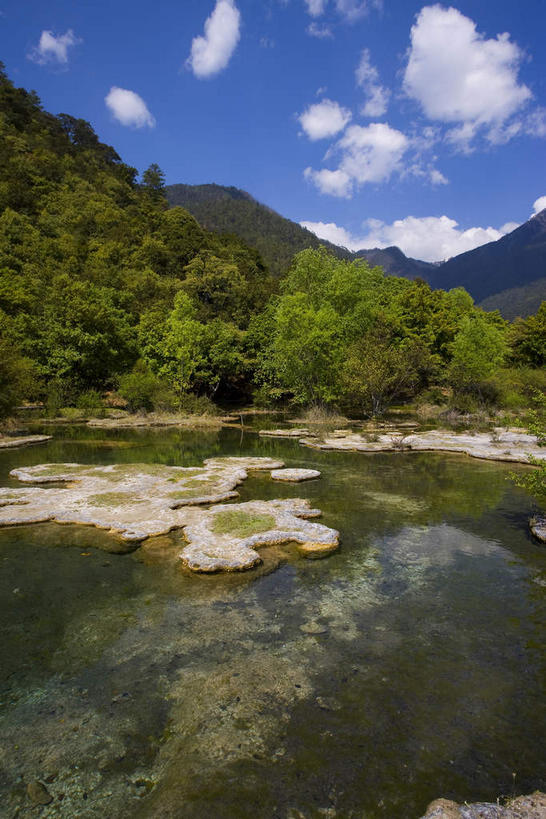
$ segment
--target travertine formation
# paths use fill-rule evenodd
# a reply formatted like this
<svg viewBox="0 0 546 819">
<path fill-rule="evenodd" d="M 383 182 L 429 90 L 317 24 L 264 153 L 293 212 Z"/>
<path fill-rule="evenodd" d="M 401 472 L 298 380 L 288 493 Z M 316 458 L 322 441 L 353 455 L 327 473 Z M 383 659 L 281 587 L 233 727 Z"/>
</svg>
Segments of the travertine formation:
<svg viewBox="0 0 546 819">
<path fill-rule="evenodd" d="M 21 437 L 0 436 L 0 449 L 22 447 L 45 442 L 50 440 L 52 436 L 46 435 L 32 435 Z"/>
<path fill-rule="evenodd" d="M 259 430 L 259 435 L 265 437 L 294 438 L 300 438 L 311 435 L 309 429 L 305 428 L 296 428 L 292 429 L 265 429 Z"/>
<path fill-rule="evenodd" d="M 272 470 L 271 475 L 272 479 L 277 481 L 292 482 L 299 482 L 319 478 L 321 475 L 320 471 L 311 469 L 284 468 L 282 469 Z"/>
<path fill-rule="evenodd" d="M 434 430 L 426 432 L 405 434 L 398 432 L 369 436 L 349 431 L 338 430 L 319 439 L 305 438 L 300 440 L 301 444 L 314 449 L 370 452 L 391 451 L 440 451 L 466 454 L 472 457 L 490 460 L 529 463 L 529 455 L 546 461 L 546 448 L 538 446 L 536 437 L 517 430 L 505 430 L 497 427 L 492 433 L 460 433 L 441 430 Z"/>
<path fill-rule="evenodd" d="M 537 515 L 529 520 L 529 526 L 532 533 L 540 542 L 546 543 L 546 515 Z"/>
<path fill-rule="evenodd" d="M 337 548 L 340 533 L 321 524 L 309 522 L 308 518 L 316 517 L 321 514 L 320 510 L 311 509 L 308 501 L 300 499 L 255 501 L 234 505 L 221 505 L 201 514 L 195 522 L 185 528 L 184 534 L 189 543 L 179 556 L 190 569 L 201 572 L 234 571 L 251 568 L 261 562 L 257 548 L 291 542 L 299 543 L 299 552 L 307 557 L 321 557 Z M 238 536 L 237 530 L 220 534 L 215 527 L 215 521 L 227 510 L 250 521 L 257 521 L 255 528 L 260 530 L 246 536 Z M 265 529 L 266 520 L 271 524 Z"/>
<path fill-rule="evenodd" d="M 180 555 L 184 563 L 195 571 L 240 570 L 250 568 L 261 561 L 255 547 L 293 541 L 299 543 L 300 552 L 307 556 L 321 556 L 337 547 L 339 533 L 320 524 L 310 523 L 305 519 L 321 514 L 318 510 L 310 509 L 307 501 L 299 499 L 262 501 L 203 509 L 203 505 L 215 504 L 237 497 L 236 486 L 246 479 L 249 470 L 273 470 L 283 468 L 283 463 L 270 458 L 246 458 L 228 457 L 205 460 L 203 467 L 188 468 L 153 464 L 120 464 L 104 466 L 89 466 L 77 464 L 49 464 L 15 469 L 9 474 L 24 483 L 35 485 L 19 489 L 0 488 L 0 526 L 35 523 L 49 521 L 94 525 L 120 537 L 123 541 L 136 542 L 182 527 L 189 543 Z M 63 484 L 54 487 L 45 484 Z"/>
<path fill-rule="evenodd" d="M 420 819 L 544 819 L 546 815 L 546 794 L 536 790 L 533 794 L 518 797 L 509 801 L 504 805 L 492 803 L 485 803 L 459 804 L 453 801 L 445 799 L 438 799 L 429 804 L 425 815 Z"/>
</svg>

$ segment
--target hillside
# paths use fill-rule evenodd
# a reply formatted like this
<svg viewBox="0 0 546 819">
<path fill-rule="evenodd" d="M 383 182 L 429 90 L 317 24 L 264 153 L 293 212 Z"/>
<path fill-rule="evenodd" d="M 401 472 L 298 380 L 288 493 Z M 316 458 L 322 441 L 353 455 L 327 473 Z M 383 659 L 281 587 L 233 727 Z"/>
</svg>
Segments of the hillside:
<svg viewBox="0 0 546 819">
<path fill-rule="evenodd" d="M 380 265 L 388 275 L 403 276 L 410 279 L 423 278 L 436 288 L 449 289 L 462 286 L 489 309 L 499 309 L 506 318 L 534 313 L 546 295 L 546 210 L 499 240 L 452 258 L 446 262 L 434 264 L 407 257 L 398 247 L 362 249 L 354 253 L 318 238 L 314 234 L 255 200 L 250 194 L 237 188 L 212 184 L 195 186 L 181 184 L 168 186 L 166 191 L 169 204 L 183 206 L 205 227 L 212 231 L 234 233 L 258 249 L 273 274 L 279 276 L 286 272 L 295 254 L 303 249 L 324 245 L 340 259 L 364 258 L 373 265 Z"/>
<path fill-rule="evenodd" d="M 295 254 L 306 248 L 317 248 L 322 244 L 340 259 L 364 258 L 374 265 L 381 265 L 387 274 L 414 278 L 418 276 L 426 278 L 429 271 L 434 265 L 406 257 L 398 247 L 382 249 L 363 249 L 353 253 L 345 248 L 320 239 L 313 233 L 257 201 L 248 193 L 235 187 L 224 187 L 216 184 L 194 185 L 177 184 L 166 187 L 167 198 L 171 206 L 181 205 L 192 214 L 206 229 L 223 233 L 235 233 L 258 250 L 274 275 L 283 275 L 287 270 Z"/>
<path fill-rule="evenodd" d="M 513 288 L 521 288 L 545 277 L 546 273 L 546 208 L 516 229 L 495 242 L 491 242 L 450 259 L 435 269 L 429 279 L 432 286 L 447 289 L 458 286 L 465 287 L 478 302 L 492 296 Z"/>
<path fill-rule="evenodd" d="M 202 226 L 209 230 L 224 233 L 235 233 L 260 252 L 271 272 L 278 276 L 286 272 L 295 254 L 306 248 L 317 248 L 321 245 L 325 245 L 339 258 L 350 258 L 350 252 L 344 249 L 318 239 L 314 234 L 258 202 L 249 194 L 234 187 L 225 187 L 213 184 L 195 185 L 176 184 L 166 187 L 167 200 L 171 206 L 181 206 L 190 212 Z"/>
<path fill-rule="evenodd" d="M 536 313 L 542 302 L 546 300 L 546 276 L 522 287 L 514 287 L 488 297 L 481 302 L 479 306 L 483 309 L 489 311 L 497 310 L 507 319 L 511 321 L 519 316 L 525 317 Z"/>
<path fill-rule="evenodd" d="M 380 265 L 388 275 L 392 275 L 403 276 L 407 278 L 413 278 L 420 277 L 426 280 L 430 278 L 437 265 L 408 257 L 396 245 L 382 249 L 363 249 L 356 251 L 353 255 L 354 258 L 365 258 L 371 265 Z"/>
</svg>

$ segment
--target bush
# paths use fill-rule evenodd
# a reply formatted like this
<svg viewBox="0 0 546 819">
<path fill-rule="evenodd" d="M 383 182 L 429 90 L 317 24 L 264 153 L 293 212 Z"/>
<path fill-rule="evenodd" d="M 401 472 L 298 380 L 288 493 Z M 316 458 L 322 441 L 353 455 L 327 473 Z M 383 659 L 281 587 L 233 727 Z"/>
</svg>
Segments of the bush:
<svg viewBox="0 0 546 819">
<path fill-rule="evenodd" d="M 143 411 L 148 412 L 153 410 L 161 395 L 167 388 L 158 376 L 152 372 L 145 362 L 138 361 L 131 372 L 122 376 L 119 381 L 119 393 L 127 402 L 130 412 L 136 412 Z"/>
<path fill-rule="evenodd" d="M 80 394 L 77 399 L 76 404 L 77 408 L 87 413 L 91 413 L 100 415 L 104 415 L 104 406 L 101 394 L 96 390 L 90 389 Z"/>
<path fill-rule="evenodd" d="M 489 394 L 495 396 L 494 403 L 501 408 L 510 409 L 526 409 L 536 392 L 546 392 L 546 372 L 542 369 L 536 369 L 529 367 L 500 368 L 482 385 Z"/>
<path fill-rule="evenodd" d="M 59 378 L 55 378 L 48 383 L 46 391 L 46 409 L 48 417 L 57 417 L 61 415 L 61 408 L 72 406 L 75 404 L 76 391 L 73 383 L 70 379 L 64 380 Z"/>
<path fill-rule="evenodd" d="M 219 415 L 219 408 L 205 395 L 200 396 L 190 393 L 183 393 L 177 397 L 177 407 L 180 412 L 190 415 Z"/>
<path fill-rule="evenodd" d="M 32 361 L 20 355 L 10 342 L 6 339 L 0 339 L 0 419 L 8 416 L 19 403 L 30 396 L 36 388 L 36 373 Z"/>
</svg>

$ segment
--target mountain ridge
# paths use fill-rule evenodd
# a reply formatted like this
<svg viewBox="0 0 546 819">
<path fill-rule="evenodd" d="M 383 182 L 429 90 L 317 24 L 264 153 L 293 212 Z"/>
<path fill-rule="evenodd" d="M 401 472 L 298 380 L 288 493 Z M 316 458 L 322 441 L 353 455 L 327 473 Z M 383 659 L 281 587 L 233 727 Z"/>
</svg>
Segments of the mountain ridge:
<svg viewBox="0 0 546 819">
<path fill-rule="evenodd" d="M 433 263 L 407 257 L 399 247 L 365 248 L 354 251 L 319 238 L 310 231 L 256 200 L 251 194 L 234 186 L 223 186 L 212 183 L 201 185 L 187 185 L 182 183 L 166 187 L 167 198 L 171 206 L 179 205 L 187 209 L 206 229 L 223 233 L 235 233 L 259 251 L 274 275 L 281 276 L 286 272 L 294 255 L 305 248 L 324 245 L 340 259 L 364 258 L 371 264 L 381 266 L 388 275 L 397 275 L 412 279 L 419 277 L 425 279 L 432 287 L 446 289 L 463 286 L 478 303 L 485 303 L 490 310 L 499 309 L 507 318 L 534 313 L 546 297 L 546 209 L 501 238 L 441 262 Z"/>
</svg>

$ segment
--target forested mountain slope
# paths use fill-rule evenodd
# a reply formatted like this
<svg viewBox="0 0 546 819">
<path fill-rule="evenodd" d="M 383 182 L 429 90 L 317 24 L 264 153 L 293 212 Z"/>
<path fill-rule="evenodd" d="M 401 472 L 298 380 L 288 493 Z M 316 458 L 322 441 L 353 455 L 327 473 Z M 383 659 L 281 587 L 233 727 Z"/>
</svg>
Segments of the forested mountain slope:
<svg viewBox="0 0 546 819">
<path fill-rule="evenodd" d="M 312 233 L 255 200 L 250 194 L 235 187 L 225 187 L 214 184 L 196 185 L 175 184 L 166 187 L 167 198 L 171 206 L 181 206 L 188 210 L 206 229 L 223 233 L 235 233 L 260 252 L 273 274 L 279 276 L 286 272 L 295 254 L 307 248 L 317 248 L 323 244 L 339 258 L 351 258 L 351 253 L 345 249 L 319 239 Z"/>
<path fill-rule="evenodd" d="M 184 410 L 210 408 L 210 399 L 219 400 L 326 404 L 365 414 L 381 412 L 391 401 L 411 399 L 432 385 L 449 385 L 460 406 L 506 390 L 500 368 L 509 361 L 525 369 L 508 379 L 525 402 L 546 361 L 545 338 L 546 304 L 534 318 L 509 326 L 498 314 L 482 312 L 463 289 L 433 290 L 426 282 L 390 275 L 360 258 L 341 258 L 323 247 L 309 247 L 296 254 L 282 283 L 271 276 L 258 251 L 232 233 L 209 233 L 185 208 L 168 206 L 161 169 L 152 164 L 137 182 L 136 170 L 124 164 L 114 149 L 100 142 L 89 123 L 66 114 L 55 116 L 43 110 L 37 95 L 14 87 L 0 67 L 0 417 L 8 414 L 22 399 L 45 400 L 51 414 L 66 406 L 97 406 L 103 393 L 117 388 L 132 409 Z M 304 231 L 233 190 L 228 198 L 258 208 L 256 218 L 266 215 L 300 241 Z M 286 259 L 293 252 L 276 233 Z"/>
<path fill-rule="evenodd" d="M 478 302 L 487 299 L 487 309 L 499 309 L 507 318 L 534 313 L 546 297 L 546 289 L 542 280 L 546 273 L 546 211 L 534 217 L 511 233 L 497 241 L 452 258 L 446 262 L 433 264 L 407 257 L 398 247 L 362 249 L 354 253 L 319 239 L 315 235 L 255 200 L 250 194 L 237 188 L 217 185 L 189 185 L 179 184 L 166 187 L 168 203 L 185 207 L 208 229 L 220 232 L 233 232 L 258 248 L 274 274 L 281 275 L 285 273 L 295 253 L 307 247 L 315 248 L 322 244 L 339 258 L 364 258 L 373 265 L 381 265 L 387 274 L 410 278 L 422 277 L 433 286 L 448 289 L 462 285 Z"/>
<path fill-rule="evenodd" d="M 23 373 L 28 372 L 28 385 L 36 394 L 59 391 L 61 402 L 89 388 L 105 389 L 151 350 L 162 346 L 163 366 L 176 355 L 176 338 L 165 329 L 173 311 L 176 296 L 194 323 L 194 381 L 215 377 L 226 389 L 244 380 L 242 363 L 227 374 L 229 356 L 235 355 L 239 338 L 253 312 L 263 309 L 274 284 L 258 253 L 234 236 L 219 237 L 204 230 L 190 214 L 180 208 L 167 209 L 160 169 L 152 166 L 137 185 L 135 169 L 124 164 L 114 149 L 101 143 L 88 123 L 65 114 L 55 116 L 43 110 L 35 93 L 14 87 L 0 66 L 0 367 L 0 390 L 7 403 Z M 196 340 L 207 324 L 217 346 L 198 345 Z M 189 378 L 187 371 L 178 380 L 173 363 L 173 385 Z"/>
</svg>

